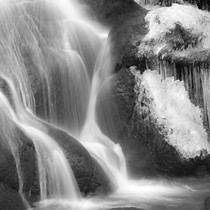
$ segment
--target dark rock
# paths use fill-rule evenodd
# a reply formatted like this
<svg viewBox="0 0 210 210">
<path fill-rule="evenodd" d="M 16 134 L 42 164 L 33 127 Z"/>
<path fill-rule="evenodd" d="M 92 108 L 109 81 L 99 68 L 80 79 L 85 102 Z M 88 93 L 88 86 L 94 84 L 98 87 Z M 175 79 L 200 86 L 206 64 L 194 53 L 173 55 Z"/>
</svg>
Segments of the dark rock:
<svg viewBox="0 0 210 210">
<path fill-rule="evenodd" d="M 7 185 L 0 183 L 0 209 L 3 210 L 26 210 L 26 208 L 19 194 L 14 190 L 8 187 Z"/>
<path fill-rule="evenodd" d="M 200 176 L 204 176 L 208 174 L 208 173 L 207 169 L 205 165 L 202 165 L 198 166 L 195 172 L 195 175 Z M 204 162 L 205 164 L 205 161 Z"/>
<path fill-rule="evenodd" d="M 120 18 L 125 16 L 128 13 L 135 8 L 136 9 L 138 5 L 133 1 L 135 0 L 97 0 L 99 1 L 91 0 L 78 0 L 82 3 L 87 5 L 96 19 L 106 25 L 111 26 L 115 23 L 119 21 Z"/>
<path fill-rule="evenodd" d="M 206 155 L 208 156 L 205 158 L 205 164 L 206 168 L 210 174 L 210 155 Z"/>
<path fill-rule="evenodd" d="M 145 19 L 144 19 L 147 13 L 147 11 L 141 7 L 137 5 L 134 5 L 136 6 L 130 8 L 130 11 L 125 14 L 124 15 L 119 17 L 118 21 L 113 24 L 110 31 L 109 35 L 109 39 L 112 45 L 112 52 L 114 59 L 113 59 L 116 64 L 115 73 L 124 67 L 127 68 L 131 68 L 129 67 L 134 65 L 138 67 L 138 69 L 144 70 L 146 69 L 145 60 L 144 58 L 139 59 L 137 56 L 138 49 L 137 47 L 147 32 Z"/>
<path fill-rule="evenodd" d="M 81 192 L 86 196 L 87 195 L 100 195 L 109 193 L 111 190 L 110 182 L 100 166 L 98 164 L 90 155 L 86 149 L 76 140 L 64 131 L 60 130 L 49 125 L 46 125 L 48 132 L 49 136 L 53 137 L 60 145 L 63 149 L 67 158 L 69 161 L 73 171 L 79 187 Z"/>
<path fill-rule="evenodd" d="M 147 13 L 147 11 L 137 5 L 133 5 L 132 7 L 126 6 L 126 14 L 118 16 L 117 21 L 112 24 L 110 33 L 109 34 L 109 39 L 112 44 L 112 53 L 114 57 L 115 69 L 115 74 L 112 80 L 112 88 L 103 88 L 98 97 L 97 112 L 99 125 L 104 133 L 117 143 L 120 143 L 125 154 L 127 165 L 131 174 L 134 176 L 144 175 L 149 176 L 156 174 L 153 165 L 153 158 L 151 158 L 150 151 L 148 150 L 140 139 L 138 134 L 134 134 L 131 129 L 132 117 L 134 112 L 135 102 L 134 85 L 135 87 L 135 79 L 131 72 L 127 69 L 131 66 L 136 66 L 143 72 L 146 68 L 145 58 L 139 58 L 137 55 L 138 49 L 137 47 L 147 32 L 145 25 L 146 24 L 144 19 Z"/>
<path fill-rule="evenodd" d="M 122 207 L 124 208 L 114 208 L 109 210 L 144 210 L 142 209 L 131 207 L 124 207 L 126 208 Z"/>
<path fill-rule="evenodd" d="M 1 134 L 0 145 L 0 182 L 1 182 L 7 185 L 12 189 L 18 192 L 19 190 L 19 181 L 17 169 L 21 171 L 21 178 L 24 180 L 23 191 L 27 199 L 31 200 L 30 201 L 39 199 L 39 185 L 37 167 L 36 154 L 34 146 L 30 139 L 18 128 L 14 126 L 13 130 L 13 136 L 9 136 L 12 138 L 12 142 L 8 142 L 9 144 L 5 143 L 5 139 Z M 14 158 L 14 154 L 17 161 L 17 163 Z M 18 169 L 17 167 L 18 164 Z"/>
<path fill-rule="evenodd" d="M 17 173 L 16 170 L 16 166 L 15 161 L 12 154 L 11 155 L 11 150 L 8 148 L 0 141 L 1 142 L 0 147 L 0 182 L 7 184 L 9 187 L 17 191 L 18 191 L 19 186 Z"/>
<path fill-rule="evenodd" d="M 206 197 L 204 201 L 204 210 L 210 210 L 210 197 Z"/>
<path fill-rule="evenodd" d="M 40 198 L 40 194 L 39 177 L 38 170 L 37 165 L 38 167 L 37 155 L 34 144 L 33 143 L 22 131 L 18 129 L 17 135 L 20 139 L 21 143 L 19 150 L 20 166 L 22 171 L 22 178 L 24 182 L 23 189 L 26 199 L 32 203 L 39 200 Z"/>
</svg>

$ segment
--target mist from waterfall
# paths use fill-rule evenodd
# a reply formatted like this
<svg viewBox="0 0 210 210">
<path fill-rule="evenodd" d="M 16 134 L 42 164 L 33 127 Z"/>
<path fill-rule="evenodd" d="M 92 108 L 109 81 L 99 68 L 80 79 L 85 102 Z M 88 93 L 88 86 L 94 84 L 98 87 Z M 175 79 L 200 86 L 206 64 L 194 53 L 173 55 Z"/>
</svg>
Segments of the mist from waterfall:
<svg viewBox="0 0 210 210">
<path fill-rule="evenodd" d="M 110 79 L 112 75 L 113 66 L 109 43 L 107 37 L 109 31 L 98 24 L 92 22 L 86 18 L 84 10 L 75 1 L 61 0 L 33 0 L 29 1 L 19 0 L 0 1 L 0 24 L 1 28 L 0 35 L 0 77 L 8 87 L 7 91 L 0 90 L 0 121 L 2 126 L 0 130 L 7 138 L 6 144 L 10 147 L 15 158 L 20 185 L 19 193 L 25 201 L 22 188 L 24 184 L 17 150 L 19 142 L 12 141 L 15 127 L 19 129 L 35 144 L 37 156 L 40 192 L 40 200 L 33 209 L 92 209 L 105 209 L 124 206 L 128 207 L 133 206 L 150 209 L 158 205 L 172 206 L 176 209 L 180 201 L 187 200 L 189 195 L 193 194 L 194 190 L 184 184 L 168 182 L 161 180 L 131 180 L 128 175 L 125 158 L 120 145 L 116 144 L 107 136 L 103 133 L 97 123 L 96 105 L 100 91 L 107 86 L 112 85 Z M 55 139 L 48 135 L 46 129 L 42 126 L 42 122 L 46 122 L 66 131 L 83 144 L 90 154 L 100 165 L 111 182 L 113 189 L 113 193 L 105 198 L 83 198 L 80 193 L 73 173 L 63 151 Z M 200 133 L 205 136 L 201 128 Z M 188 99 L 183 98 L 189 103 Z"/>
</svg>

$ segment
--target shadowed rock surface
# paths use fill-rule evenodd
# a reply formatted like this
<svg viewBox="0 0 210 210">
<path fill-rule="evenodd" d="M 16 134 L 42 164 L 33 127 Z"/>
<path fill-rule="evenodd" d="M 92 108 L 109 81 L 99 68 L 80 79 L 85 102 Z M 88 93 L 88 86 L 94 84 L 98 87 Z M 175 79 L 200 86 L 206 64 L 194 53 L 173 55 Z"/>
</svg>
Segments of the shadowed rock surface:
<svg viewBox="0 0 210 210">
<path fill-rule="evenodd" d="M 19 194 L 14 190 L 8 187 L 8 186 L 1 183 L 0 184 L 0 209 L 5 210 L 26 210 L 26 207 L 25 207 L 21 198 Z"/>
<path fill-rule="evenodd" d="M 210 197 L 206 197 L 205 201 L 204 202 L 204 210 L 210 210 Z"/>
<path fill-rule="evenodd" d="M 102 169 L 98 164 L 90 155 L 86 149 L 76 140 L 64 131 L 57 129 L 52 126 L 48 125 L 44 125 L 47 127 L 48 131 L 48 135 L 54 138 L 59 144 L 63 149 L 68 160 L 69 161 L 73 171 L 79 187 L 81 192 L 85 195 L 83 196 L 90 195 L 95 195 L 106 194 L 111 191 L 111 187 L 108 179 Z"/>
</svg>

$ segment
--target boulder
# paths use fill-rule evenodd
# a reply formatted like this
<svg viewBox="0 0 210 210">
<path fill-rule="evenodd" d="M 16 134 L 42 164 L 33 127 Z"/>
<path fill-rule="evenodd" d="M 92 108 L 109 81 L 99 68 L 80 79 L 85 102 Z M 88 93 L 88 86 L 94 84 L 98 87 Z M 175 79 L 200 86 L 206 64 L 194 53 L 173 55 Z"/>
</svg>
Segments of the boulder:
<svg viewBox="0 0 210 210">
<path fill-rule="evenodd" d="M 117 19 L 118 21 L 112 25 L 109 35 L 109 39 L 112 44 L 112 52 L 114 59 L 114 74 L 111 82 L 112 86 L 108 87 L 110 83 L 104 85 L 98 96 L 97 109 L 97 119 L 102 131 L 114 141 L 121 144 L 123 151 L 125 155 L 129 172 L 133 177 L 146 176 L 153 176 L 160 174 L 170 176 L 183 176 L 195 174 L 198 167 L 205 162 L 203 154 L 193 159 L 184 159 L 180 153 L 175 148 L 165 141 L 165 135 L 162 128 L 153 120 L 149 116 L 150 111 L 147 102 L 146 93 L 145 95 L 140 103 L 142 106 L 142 110 L 148 110 L 145 112 L 137 113 L 136 106 L 135 83 L 135 78 L 129 69 L 132 66 L 136 66 L 142 74 L 145 70 L 147 65 L 146 58 L 143 56 L 137 57 L 138 46 L 147 32 L 144 19 L 147 11 L 140 7 L 128 7 L 130 12 L 128 12 Z"/>
<path fill-rule="evenodd" d="M 36 155 L 34 146 L 30 139 L 18 128 L 13 125 L 12 134 L 9 138 L 13 138 L 11 142 L 5 142 L 5 140 L 8 140 L 1 131 L 0 146 L 0 182 L 6 185 L 12 189 L 18 192 L 19 190 L 19 185 L 18 170 L 22 172 L 21 176 L 24 181 L 23 192 L 27 194 L 36 195 L 36 197 L 39 193 L 39 189 L 38 178 L 36 167 Z M 11 130 L 11 124 L 10 127 Z"/>
</svg>

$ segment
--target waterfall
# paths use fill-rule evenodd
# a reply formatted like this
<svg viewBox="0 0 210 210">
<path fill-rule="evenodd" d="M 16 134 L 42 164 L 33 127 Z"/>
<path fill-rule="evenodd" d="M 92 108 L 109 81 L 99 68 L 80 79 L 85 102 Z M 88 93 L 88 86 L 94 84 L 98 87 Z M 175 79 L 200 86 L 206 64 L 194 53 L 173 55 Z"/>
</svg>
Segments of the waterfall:
<svg viewBox="0 0 210 210">
<path fill-rule="evenodd" d="M 120 145 L 114 143 L 109 137 L 104 134 L 97 123 L 96 105 L 100 91 L 104 88 L 111 86 L 113 66 L 110 47 L 108 40 L 108 29 L 102 27 L 87 19 L 84 10 L 74 0 L 2 0 L 0 4 L 1 13 L 0 18 L 0 79 L 6 84 L 7 89 L 0 88 L 0 122 L 2 126 L 0 132 L 15 159 L 19 182 L 19 193 L 29 209 L 23 190 L 24 182 L 18 150 L 21 145 L 14 137 L 14 130 L 19 129 L 35 147 L 37 159 L 37 168 L 39 177 L 40 199 L 33 209 L 95 209 L 108 208 L 131 205 L 141 208 L 151 208 L 156 201 L 158 205 L 165 203 L 170 206 L 172 202 L 177 204 L 180 199 L 193 191 L 188 186 L 176 184 L 171 184 L 161 181 L 131 180 L 126 169 L 126 161 Z M 73 136 L 82 144 L 101 167 L 111 183 L 113 188 L 113 193 L 105 199 L 95 198 L 82 198 L 70 165 L 62 149 L 54 138 L 50 136 L 44 124 L 51 124 Z M 197 98 L 202 85 L 204 96 L 208 94 L 206 75 L 201 78 L 202 84 L 196 83 L 198 91 Z M 205 141 L 207 134 L 203 131 L 199 118 L 193 126 Z M 186 95 L 183 89 L 183 84 L 179 85 L 175 81 L 167 80 L 164 85 L 168 88 L 179 86 L 181 90 L 179 93 Z M 195 113 L 196 117 L 200 114 L 199 110 L 190 103 L 187 97 L 183 95 L 183 99 Z M 208 97 L 204 97 L 204 103 L 205 111 L 210 114 Z M 160 90 L 160 81 L 156 81 Z M 204 70 L 202 74 L 208 74 Z M 149 79 L 145 76 L 145 80 Z"/>
<path fill-rule="evenodd" d="M 12 82 L 10 79 L 2 75 L 1 77 L 6 81 L 10 89 L 15 109 L 14 111 L 5 95 L 1 92 L 0 96 L 1 98 L 1 107 L 5 112 L 8 118 L 19 128 L 33 141 L 38 157 L 39 180 L 40 184 L 40 195 L 42 200 L 53 198 L 66 198 L 73 200 L 77 200 L 80 196 L 78 188 L 72 171 L 67 160 L 66 159 L 63 152 L 59 146 L 54 139 L 53 139 L 44 132 L 44 130 L 40 129 L 42 126 L 36 118 L 32 113 L 28 112 L 19 99 L 18 95 Z M 21 186 L 24 180 L 19 180 Z"/>
<path fill-rule="evenodd" d="M 110 76 L 112 65 L 110 58 L 108 45 L 106 40 L 107 32 L 85 21 L 82 16 L 78 16 L 75 12 L 76 5 L 65 0 L 60 2 L 44 0 L 42 1 L 18 1 L 4 1 L 0 6 L 3 12 L 0 19 L 0 24 L 2 25 L 0 49 L 2 58 L 1 67 L 1 76 L 8 86 L 10 94 L 6 96 L 1 92 L 1 105 L 8 119 L 16 126 L 34 143 L 37 155 L 40 190 L 40 201 L 55 199 L 65 199 L 71 201 L 79 201 L 80 195 L 74 176 L 62 150 L 56 141 L 48 135 L 46 131 L 42 126 L 37 116 L 48 122 L 65 130 L 78 138 L 102 167 L 114 185 L 119 186 L 120 184 L 119 177 L 126 177 L 126 169 L 124 156 L 119 145 L 115 145 L 111 140 L 102 133 L 96 123 L 95 110 L 97 95 L 102 83 Z M 21 194 L 24 180 L 21 176 L 21 170 L 20 168 L 19 178 Z M 18 168 L 19 160 L 14 151 L 14 155 Z"/>
<path fill-rule="evenodd" d="M 93 157 L 99 162 L 106 173 L 114 185 L 115 187 L 119 187 L 127 177 L 125 157 L 119 144 L 114 144 L 111 139 L 104 135 L 97 124 L 96 120 L 96 105 L 98 93 L 99 93 L 101 88 L 103 88 L 103 84 L 109 81 L 110 74 L 112 69 L 112 61 L 110 57 L 109 45 L 107 44 L 107 40 L 104 40 L 104 46 L 101 51 L 97 59 L 94 72 L 90 93 L 90 97 L 88 107 L 87 115 L 85 123 L 79 139 L 88 150 Z"/>
</svg>

